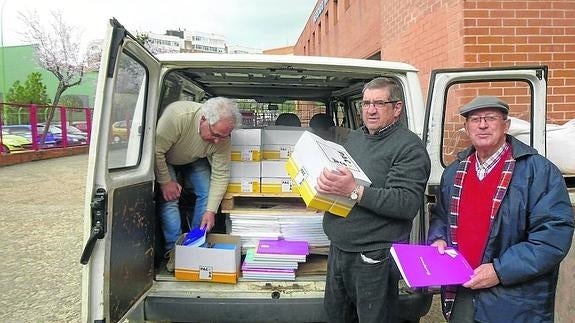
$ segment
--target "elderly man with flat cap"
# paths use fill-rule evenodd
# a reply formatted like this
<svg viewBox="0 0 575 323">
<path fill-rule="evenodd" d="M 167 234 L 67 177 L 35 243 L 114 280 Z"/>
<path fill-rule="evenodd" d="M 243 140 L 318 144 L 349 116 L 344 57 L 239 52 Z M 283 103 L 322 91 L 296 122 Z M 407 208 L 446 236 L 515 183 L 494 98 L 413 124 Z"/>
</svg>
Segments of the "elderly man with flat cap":
<svg viewBox="0 0 575 323">
<path fill-rule="evenodd" d="M 436 204 L 432 210 L 428 239 L 442 254 L 447 246 L 457 248 L 465 257 L 473 268 L 474 273 L 467 282 L 460 286 L 444 286 L 442 290 L 443 310 L 450 322 L 554 322 L 554 302 L 560 262 L 568 253 L 572 240 L 574 221 L 566 185 L 558 168 L 534 149 L 507 134 L 511 121 L 507 118 L 510 106 L 501 99 L 490 96 L 479 96 L 461 108 L 460 113 L 465 119 L 464 127 L 471 141 L 472 146 L 458 154 L 457 159 L 444 170 Z"/>
</svg>

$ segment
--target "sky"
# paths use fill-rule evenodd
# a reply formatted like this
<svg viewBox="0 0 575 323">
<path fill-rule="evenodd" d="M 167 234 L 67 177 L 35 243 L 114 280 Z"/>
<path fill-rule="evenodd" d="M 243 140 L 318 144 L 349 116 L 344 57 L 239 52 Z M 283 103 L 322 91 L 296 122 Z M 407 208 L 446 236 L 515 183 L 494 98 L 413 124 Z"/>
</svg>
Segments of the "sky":
<svg viewBox="0 0 575 323">
<path fill-rule="evenodd" d="M 90 41 L 104 38 L 109 19 L 114 17 L 130 32 L 147 32 L 163 34 L 167 29 L 197 31 L 224 35 L 228 44 L 260 49 L 267 49 L 294 45 L 311 15 L 317 0 L 132 0 L 0 0 L 0 46 L 12 46 L 25 44 L 22 32 L 26 28 L 18 17 L 18 13 L 37 12 L 43 25 L 50 23 L 51 12 L 60 11 L 66 25 L 74 27 L 80 35 L 84 46 Z"/>
</svg>

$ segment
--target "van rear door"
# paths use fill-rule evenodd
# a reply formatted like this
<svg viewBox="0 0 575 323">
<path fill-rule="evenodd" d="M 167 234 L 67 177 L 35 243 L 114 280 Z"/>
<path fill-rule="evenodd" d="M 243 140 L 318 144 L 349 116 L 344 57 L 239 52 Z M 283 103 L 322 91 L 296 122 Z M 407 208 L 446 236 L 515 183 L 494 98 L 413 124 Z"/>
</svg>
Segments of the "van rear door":
<svg viewBox="0 0 575 323">
<path fill-rule="evenodd" d="M 151 54 L 113 18 L 109 26 L 101 61 L 94 112 L 87 178 L 84 235 L 85 246 L 81 261 L 85 265 L 83 271 L 82 322 L 118 322 L 135 305 L 139 302 L 152 285 L 154 276 L 154 258 L 155 224 L 153 194 L 154 187 L 153 164 L 153 129 L 156 121 L 154 112 L 158 99 L 157 86 L 160 76 L 160 65 L 156 58 Z M 118 140 L 118 131 L 122 131 L 121 140 Z"/>
<path fill-rule="evenodd" d="M 510 67 L 479 69 L 453 69 L 433 70 L 430 79 L 430 85 L 427 102 L 423 136 L 431 160 L 432 168 L 428 186 L 432 196 L 434 187 L 438 185 L 444 168 L 454 160 L 457 153 L 470 145 L 468 138 L 463 129 L 464 118 L 459 115 L 459 108 L 470 101 L 478 95 L 491 95 L 499 97 L 507 102 L 510 106 L 511 127 L 509 133 L 538 150 L 540 154 L 545 155 L 546 94 L 548 71 L 547 66 L 535 66 L 531 67 Z"/>
</svg>

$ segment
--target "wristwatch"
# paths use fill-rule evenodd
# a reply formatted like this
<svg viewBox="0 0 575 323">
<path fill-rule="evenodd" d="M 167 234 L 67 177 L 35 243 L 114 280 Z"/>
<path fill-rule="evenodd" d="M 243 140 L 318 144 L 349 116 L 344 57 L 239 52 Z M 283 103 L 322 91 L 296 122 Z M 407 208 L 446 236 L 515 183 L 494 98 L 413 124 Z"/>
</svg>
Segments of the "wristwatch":
<svg viewBox="0 0 575 323">
<path fill-rule="evenodd" d="M 354 201 L 357 201 L 359 197 L 359 191 L 360 187 L 358 184 L 352 191 L 350 194 L 350 199 Z"/>
</svg>

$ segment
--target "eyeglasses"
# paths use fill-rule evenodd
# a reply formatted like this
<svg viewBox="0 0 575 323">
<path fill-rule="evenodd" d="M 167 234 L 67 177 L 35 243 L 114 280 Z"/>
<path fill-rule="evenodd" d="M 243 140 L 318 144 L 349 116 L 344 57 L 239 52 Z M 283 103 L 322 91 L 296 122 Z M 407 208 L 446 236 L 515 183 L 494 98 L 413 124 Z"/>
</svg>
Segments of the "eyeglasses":
<svg viewBox="0 0 575 323">
<path fill-rule="evenodd" d="M 209 122 L 208 121 L 208 126 L 211 136 L 215 138 L 221 139 L 225 139 L 230 137 L 230 135 L 225 136 L 214 132 Z"/>
<path fill-rule="evenodd" d="M 394 104 L 400 101 L 398 100 L 393 100 L 387 101 L 381 100 L 377 100 L 371 101 L 365 100 L 361 102 L 362 108 L 367 109 L 365 108 L 369 108 L 372 104 L 376 109 L 382 109 L 384 108 L 386 104 Z"/>
<path fill-rule="evenodd" d="M 467 118 L 467 122 L 476 125 L 480 124 L 482 120 L 489 124 L 493 123 L 500 119 L 506 119 L 504 116 L 500 115 L 486 115 L 484 116 L 471 116 Z"/>
</svg>

